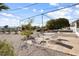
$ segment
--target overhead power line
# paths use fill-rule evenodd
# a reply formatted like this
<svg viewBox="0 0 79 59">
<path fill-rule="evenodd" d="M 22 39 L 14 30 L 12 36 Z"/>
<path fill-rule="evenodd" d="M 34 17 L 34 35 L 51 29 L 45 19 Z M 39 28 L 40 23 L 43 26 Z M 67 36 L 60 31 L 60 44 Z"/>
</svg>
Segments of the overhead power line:
<svg viewBox="0 0 79 59">
<path fill-rule="evenodd" d="M 30 4 L 19 8 L 14 9 L 2 10 L 5 11 L 10 11 L 19 10 L 24 8 L 34 6 L 32 5 L 37 5 L 39 3 L 32 3 L 34 4 Z M 14 13 L 10 13 L 10 14 L 14 14 L 15 15 Z M 1 4 L 0 6 L 2 6 Z"/>
<path fill-rule="evenodd" d="M 20 10 L 24 8 L 34 6 L 32 5 L 37 5 L 39 3 L 34 3 L 32 4 L 21 7 L 14 9 L 9 9 L 4 11 L 11 11 Z"/>
<path fill-rule="evenodd" d="M 43 15 L 46 16 L 48 18 L 53 19 L 51 17 L 45 14 Z"/>
<path fill-rule="evenodd" d="M 79 5 L 79 3 L 75 3 L 75 4 L 64 7 L 53 10 L 49 11 L 39 14 L 26 18 L 25 19 L 33 18 L 34 17 L 46 14 L 48 13 L 57 11 L 68 8 L 78 5 Z M 24 20 L 24 19 L 23 18 L 23 20 Z"/>
</svg>

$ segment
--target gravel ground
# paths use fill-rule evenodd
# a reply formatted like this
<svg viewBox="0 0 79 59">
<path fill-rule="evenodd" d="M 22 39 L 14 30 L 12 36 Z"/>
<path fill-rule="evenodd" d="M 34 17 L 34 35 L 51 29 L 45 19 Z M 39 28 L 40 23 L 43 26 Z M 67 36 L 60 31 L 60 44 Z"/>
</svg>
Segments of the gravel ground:
<svg viewBox="0 0 79 59">
<path fill-rule="evenodd" d="M 25 43 L 22 41 L 20 40 L 25 36 L 11 34 L 10 35 L 8 34 L 0 34 L 0 40 L 4 40 L 5 39 L 12 44 L 15 50 L 17 56 L 71 56 L 71 55 L 61 52 L 54 50 L 49 49 L 41 47 L 36 47 L 38 46 L 26 44 L 26 41 Z"/>
<path fill-rule="evenodd" d="M 27 43 L 26 48 L 24 48 L 20 51 L 19 51 L 18 55 L 21 56 L 73 56 L 73 55 L 65 53 L 58 51 L 50 49 L 37 46 L 33 45 L 30 45 L 28 44 Z"/>
<path fill-rule="evenodd" d="M 68 54 L 54 50 L 49 49 L 40 47 L 36 47 L 38 48 L 29 54 L 31 56 L 70 56 L 72 55 Z"/>
</svg>

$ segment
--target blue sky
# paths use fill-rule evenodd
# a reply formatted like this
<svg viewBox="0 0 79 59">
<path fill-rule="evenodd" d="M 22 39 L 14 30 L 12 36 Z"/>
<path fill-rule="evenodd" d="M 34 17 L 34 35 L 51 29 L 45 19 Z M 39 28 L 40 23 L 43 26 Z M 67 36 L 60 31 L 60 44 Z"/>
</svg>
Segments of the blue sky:
<svg viewBox="0 0 79 59">
<path fill-rule="evenodd" d="M 19 26 L 21 24 L 27 24 L 28 20 L 29 19 L 24 19 L 30 17 L 31 16 L 46 12 L 52 10 L 53 10 L 64 7 L 74 4 L 72 3 L 39 3 L 35 5 L 28 7 L 22 7 L 25 6 L 32 4 L 33 3 L 4 3 L 11 9 L 4 11 L 6 10 L 1 11 L 0 14 L 0 26 L 8 25 L 11 26 Z M 69 19 L 70 23 L 71 22 L 75 20 L 79 19 L 79 5 L 75 6 L 70 8 L 68 8 L 54 12 L 48 13 L 46 15 L 53 19 L 60 18 L 65 18 Z M 38 17 L 34 17 L 33 20 L 33 24 L 31 25 L 41 26 L 41 21 L 42 23 L 41 16 L 36 16 Z M 50 20 L 50 19 L 44 16 L 44 26 L 46 23 L 46 21 Z M 15 8 L 20 8 L 22 9 L 14 10 L 12 9 L 17 9 Z"/>
</svg>

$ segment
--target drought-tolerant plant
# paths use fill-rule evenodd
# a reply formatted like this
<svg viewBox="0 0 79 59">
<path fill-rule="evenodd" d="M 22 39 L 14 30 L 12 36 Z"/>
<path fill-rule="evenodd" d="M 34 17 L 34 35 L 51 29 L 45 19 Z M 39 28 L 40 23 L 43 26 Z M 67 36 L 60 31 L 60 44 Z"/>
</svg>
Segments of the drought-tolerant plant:
<svg viewBox="0 0 79 59">
<path fill-rule="evenodd" d="M 22 31 L 21 34 L 23 35 L 30 36 L 32 33 L 32 31 L 28 30 L 24 30 L 26 31 Z"/>
<path fill-rule="evenodd" d="M 22 28 L 22 32 L 21 33 L 22 35 L 26 35 L 28 38 L 33 32 L 33 30 L 31 24 L 32 24 L 32 20 L 31 19 L 27 25 L 23 25 Z"/>
<path fill-rule="evenodd" d="M 14 50 L 12 46 L 6 41 L 0 41 L 0 56 L 13 56 L 14 54 Z"/>
</svg>

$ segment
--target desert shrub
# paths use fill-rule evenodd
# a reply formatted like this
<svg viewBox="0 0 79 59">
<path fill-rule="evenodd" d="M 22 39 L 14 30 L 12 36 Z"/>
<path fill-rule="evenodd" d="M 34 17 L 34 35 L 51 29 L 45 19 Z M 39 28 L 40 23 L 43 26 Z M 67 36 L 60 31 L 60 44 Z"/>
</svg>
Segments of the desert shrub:
<svg viewBox="0 0 79 59">
<path fill-rule="evenodd" d="M 23 35 L 29 36 L 34 32 L 27 30 L 23 31 L 20 33 Z"/>
<path fill-rule="evenodd" d="M 13 56 L 14 54 L 14 50 L 12 46 L 6 41 L 0 41 L 0 56 Z"/>
</svg>

